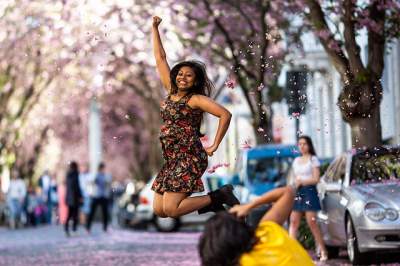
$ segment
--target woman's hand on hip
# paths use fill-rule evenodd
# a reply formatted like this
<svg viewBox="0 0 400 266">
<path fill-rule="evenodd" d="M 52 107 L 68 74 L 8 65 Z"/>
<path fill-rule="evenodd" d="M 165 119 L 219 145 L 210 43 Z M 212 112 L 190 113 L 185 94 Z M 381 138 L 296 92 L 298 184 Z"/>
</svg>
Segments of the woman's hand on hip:
<svg viewBox="0 0 400 266">
<path fill-rule="evenodd" d="M 215 145 L 211 145 L 213 146 L 210 146 L 206 148 L 205 149 L 206 152 L 208 156 L 211 156 L 209 157 L 213 156 L 213 153 L 217 150 L 217 146 Z"/>
</svg>

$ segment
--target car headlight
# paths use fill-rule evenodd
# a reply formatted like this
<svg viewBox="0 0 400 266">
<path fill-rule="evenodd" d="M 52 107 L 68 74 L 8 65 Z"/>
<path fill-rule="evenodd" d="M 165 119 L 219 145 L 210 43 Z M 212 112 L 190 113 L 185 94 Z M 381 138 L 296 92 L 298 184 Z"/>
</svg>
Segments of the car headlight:
<svg viewBox="0 0 400 266">
<path fill-rule="evenodd" d="M 379 204 L 374 202 L 370 202 L 365 205 L 364 210 L 367 217 L 374 221 L 380 221 L 384 219 L 385 217 L 386 210 L 385 209 L 382 205 Z"/>
<path fill-rule="evenodd" d="M 386 218 L 387 220 L 394 221 L 399 217 L 398 211 L 390 208 L 386 209 L 381 205 L 377 203 L 373 202 L 371 202 L 366 204 L 364 209 L 367 216 L 368 217 L 374 221 L 380 221 Z"/>
<path fill-rule="evenodd" d="M 393 221 L 397 219 L 398 219 L 398 211 L 397 211 L 393 209 L 386 209 L 385 214 L 385 218 L 391 221 Z"/>
</svg>

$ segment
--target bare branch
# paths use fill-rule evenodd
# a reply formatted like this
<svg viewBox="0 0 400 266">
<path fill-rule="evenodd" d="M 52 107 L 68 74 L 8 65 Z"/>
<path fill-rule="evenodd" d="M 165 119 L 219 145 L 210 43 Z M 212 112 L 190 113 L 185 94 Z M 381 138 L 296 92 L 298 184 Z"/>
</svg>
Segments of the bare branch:
<svg viewBox="0 0 400 266">
<path fill-rule="evenodd" d="M 310 8 L 310 12 L 309 17 L 311 22 L 318 31 L 322 30 L 326 31 L 330 33 L 332 37 L 328 39 L 326 39 L 319 37 L 319 39 L 329 57 L 345 82 L 351 80 L 352 78 L 349 67 L 349 62 L 340 46 L 338 50 L 336 50 L 331 47 L 329 41 L 333 41 L 333 37 L 331 31 L 328 26 L 326 21 L 324 12 L 323 12 L 319 1 L 315 0 L 307 0 L 306 2 L 309 8 Z"/>
<path fill-rule="evenodd" d="M 360 48 L 357 43 L 356 40 L 355 27 L 353 17 L 355 7 L 352 0 L 344 0 L 344 13 L 343 17 L 344 29 L 344 35 L 345 43 L 344 43 L 349 59 L 350 70 L 352 71 L 353 75 L 358 75 L 356 74 L 366 72 L 362 62 L 360 55 Z"/>
<path fill-rule="evenodd" d="M 213 16 L 213 11 L 212 10 L 209 2 L 205 0 L 203 0 L 203 2 L 208 12 L 213 18 L 216 25 L 219 29 L 225 38 L 226 41 L 231 51 L 232 55 L 232 59 L 234 60 L 234 64 L 235 68 L 240 67 L 244 71 L 245 71 L 248 76 L 255 80 L 257 80 L 257 78 L 251 71 L 247 70 L 245 66 L 241 64 L 239 59 L 235 52 L 234 42 L 233 41 L 230 36 L 228 32 L 217 17 Z"/>
<path fill-rule="evenodd" d="M 379 33 L 370 28 L 368 30 L 368 64 L 367 68 L 375 75 L 375 78 L 379 79 L 382 75 L 384 67 L 384 59 L 385 41 L 384 30 L 386 16 L 385 15 L 385 10 L 379 10 L 377 7 L 379 1 L 373 1 L 370 7 L 370 15 L 377 24 L 378 28 L 383 29 Z"/>
</svg>

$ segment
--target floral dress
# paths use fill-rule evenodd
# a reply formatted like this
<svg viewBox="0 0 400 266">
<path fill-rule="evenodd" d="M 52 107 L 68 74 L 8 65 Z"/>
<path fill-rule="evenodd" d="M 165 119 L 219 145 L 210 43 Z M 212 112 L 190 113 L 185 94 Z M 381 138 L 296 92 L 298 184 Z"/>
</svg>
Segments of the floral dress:
<svg viewBox="0 0 400 266">
<path fill-rule="evenodd" d="M 202 110 L 192 108 L 187 104 L 193 94 L 187 94 L 178 101 L 171 100 L 170 96 L 161 104 L 161 116 L 164 123 L 161 127 L 160 138 L 165 162 L 152 185 L 152 190 L 163 195 L 164 191 L 171 192 L 178 192 L 191 193 L 204 191 L 204 187 L 201 178 L 208 165 L 208 158 L 200 140 L 200 128 L 203 112 Z"/>
</svg>

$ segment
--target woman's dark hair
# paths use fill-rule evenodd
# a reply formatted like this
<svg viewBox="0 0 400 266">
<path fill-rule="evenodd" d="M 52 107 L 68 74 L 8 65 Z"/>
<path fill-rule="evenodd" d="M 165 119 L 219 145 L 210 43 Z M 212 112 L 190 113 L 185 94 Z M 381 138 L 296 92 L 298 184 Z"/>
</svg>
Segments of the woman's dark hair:
<svg viewBox="0 0 400 266">
<path fill-rule="evenodd" d="M 68 172 L 78 172 L 78 166 L 77 162 L 73 161 L 71 163 L 70 161 Z"/>
<path fill-rule="evenodd" d="M 189 89 L 188 93 L 192 93 L 199 94 L 207 96 L 210 96 L 212 89 L 213 91 L 214 85 L 208 77 L 206 72 L 206 68 L 205 64 L 199 61 L 195 60 L 190 60 L 188 61 L 184 61 L 177 64 L 172 68 L 170 72 L 171 88 L 171 94 L 177 93 L 178 89 L 176 82 L 176 78 L 179 72 L 182 67 L 190 67 L 194 71 L 195 77 L 195 81 L 193 86 Z"/>
<path fill-rule="evenodd" d="M 316 156 L 315 147 L 314 149 L 313 143 L 310 137 L 305 135 L 299 137 L 299 141 L 301 139 L 305 140 L 307 144 L 309 149 L 309 153 L 314 156 Z"/>
<path fill-rule="evenodd" d="M 235 216 L 227 212 L 219 212 L 208 220 L 205 226 L 205 228 L 200 240 L 198 247 L 200 255 L 202 266 L 239 266 L 240 258 L 242 254 L 251 250 L 256 241 L 254 230 L 243 221 L 239 219 Z"/>
</svg>

